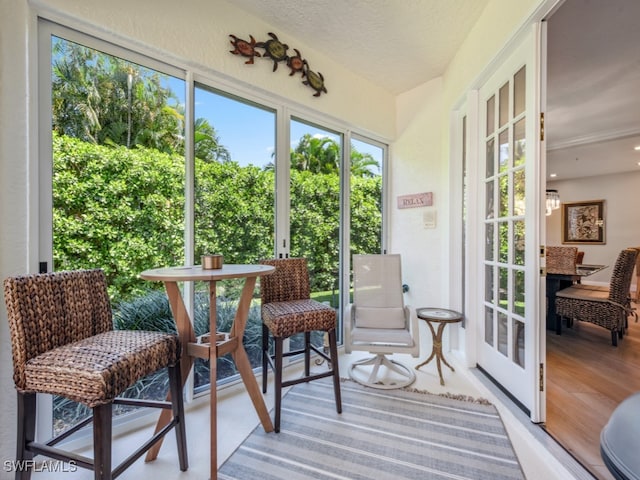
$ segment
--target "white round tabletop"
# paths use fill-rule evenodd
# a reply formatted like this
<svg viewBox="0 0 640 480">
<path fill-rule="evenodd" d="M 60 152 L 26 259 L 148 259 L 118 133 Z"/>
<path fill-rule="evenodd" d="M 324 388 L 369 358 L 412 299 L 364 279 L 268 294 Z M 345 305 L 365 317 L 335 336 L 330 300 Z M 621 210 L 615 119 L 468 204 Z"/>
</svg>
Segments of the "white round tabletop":
<svg viewBox="0 0 640 480">
<path fill-rule="evenodd" d="M 144 271 L 140 274 L 141 278 L 146 280 L 165 281 L 211 281 L 236 278 L 256 277 L 273 273 L 275 267 L 269 265 L 255 264 L 225 264 L 219 269 L 204 269 L 201 265 L 168 267 L 152 269 Z"/>
</svg>

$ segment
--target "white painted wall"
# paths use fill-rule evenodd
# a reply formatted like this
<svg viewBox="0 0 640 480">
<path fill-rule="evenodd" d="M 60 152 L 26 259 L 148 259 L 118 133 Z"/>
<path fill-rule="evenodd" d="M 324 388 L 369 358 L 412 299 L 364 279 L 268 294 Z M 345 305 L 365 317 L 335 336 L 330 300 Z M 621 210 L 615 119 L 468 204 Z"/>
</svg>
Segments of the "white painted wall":
<svg viewBox="0 0 640 480">
<path fill-rule="evenodd" d="M 411 287 L 404 300 L 413 307 L 445 306 L 446 281 L 442 275 L 442 245 L 448 237 L 449 217 L 446 210 L 448 202 L 447 163 L 441 152 L 442 123 L 442 77 L 411 90 L 397 97 L 398 125 L 398 135 L 393 147 L 389 183 L 388 203 L 391 233 L 389 249 L 393 253 L 401 253 L 403 258 L 403 281 Z M 397 196 L 425 192 L 433 192 L 433 206 L 403 209 L 397 208 Z M 424 228 L 424 216 L 428 211 L 436 214 L 436 228 Z"/>
<path fill-rule="evenodd" d="M 584 282 L 605 284 L 609 282 L 613 266 L 620 251 L 625 248 L 630 247 L 640 246 L 640 226 L 634 206 L 640 204 L 640 172 L 630 172 L 621 174 L 582 178 L 573 180 L 549 182 L 546 186 L 558 190 L 561 198 L 561 202 L 573 202 L 593 200 L 605 200 L 605 245 L 574 245 L 585 252 L 584 263 L 607 264 L 611 267 L 587 278 Z M 554 211 L 547 219 L 547 245 L 561 245 L 561 209 Z M 634 275 L 632 286 L 635 290 L 636 279 Z"/>
<path fill-rule="evenodd" d="M 30 147 L 28 135 L 29 130 L 27 108 L 29 93 L 27 81 L 28 61 L 27 49 L 28 11 L 25 3 L 16 4 L 13 0 L 0 0 L 0 211 L 0 278 L 26 271 L 29 264 L 29 217 L 28 206 L 29 178 L 28 163 Z M 3 299 L 0 309 L 0 405 L 0 460 L 14 459 L 16 413 L 15 390 L 13 386 L 10 341 Z M 9 474 L 0 466 L 0 478 L 8 478 Z"/>
</svg>

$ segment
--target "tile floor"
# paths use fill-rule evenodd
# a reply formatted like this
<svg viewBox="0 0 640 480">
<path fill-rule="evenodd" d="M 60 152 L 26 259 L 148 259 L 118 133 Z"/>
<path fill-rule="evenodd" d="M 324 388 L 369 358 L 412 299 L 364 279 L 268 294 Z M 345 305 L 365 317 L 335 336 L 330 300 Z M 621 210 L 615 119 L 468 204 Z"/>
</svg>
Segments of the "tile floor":
<svg viewBox="0 0 640 480">
<path fill-rule="evenodd" d="M 580 468 L 573 471 L 567 468 L 566 458 L 557 458 L 548 447 L 550 437 L 537 433 L 541 428 L 532 424 L 515 410 L 501 403 L 498 393 L 479 378 L 478 374 L 461 366 L 454 353 L 450 353 L 445 356 L 456 369 L 455 374 L 443 368 L 446 386 L 440 386 L 435 364 L 431 363 L 416 372 L 417 378 L 412 387 L 426 390 L 436 394 L 443 393 L 462 394 L 489 399 L 498 407 L 526 476 L 529 480 L 544 479 L 548 480 L 586 478 Z M 208 395 L 189 403 L 186 417 L 189 455 L 189 468 L 187 472 L 179 472 L 174 436 L 172 432 L 167 436 L 156 462 L 146 463 L 141 458 L 118 478 L 124 479 L 149 480 L 200 480 L 209 478 L 208 466 L 209 432 Z M 220 464 L 227 458 L 259 422 L 251 403 L 241 384 L 218 389 L 218 459 Z M 118 462 L 152 430 L 148 424 L 115 440 L 114 449 L 114 462 Z M 38 480 L 61 478 L 76 480 L 90 480 L 94 477 L 90 471 L 79 469 L 75 472 L 65 474 L 43 471 L 35 472 L 31 478 Z M 349 355 L 341 354 L 340 361 L 341 375 L 346 378 L 348 365 L 367 354 L 358 352 Z M 405 355 L 396 355 L 396 359 L 414 367 L 421 360 Z M 273 408 L 272 388 L 265 396 L 268 409 Z M 147 420 L 155 422 L 156 413 Z"/>
</svg>

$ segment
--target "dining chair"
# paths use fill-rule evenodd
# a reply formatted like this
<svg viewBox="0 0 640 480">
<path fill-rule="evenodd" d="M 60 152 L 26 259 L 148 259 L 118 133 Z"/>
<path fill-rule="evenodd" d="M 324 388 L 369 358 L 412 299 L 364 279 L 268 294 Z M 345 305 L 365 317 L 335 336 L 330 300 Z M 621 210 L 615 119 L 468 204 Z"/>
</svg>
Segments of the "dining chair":
<svg viewBox="0 0 640 480">
<path fill-rule="evenodd" d="M 618 339 L 623 337 L 627 316 L 634 313 L 629 304 L 629 290 L 633 272 L 638 255 L 638 249 L 625 249 L 620 252 L 613 269 L 608 289 L 593 288 L 583 285 L 576 285 L 557 292 L 555 302 L 556 314 L 564 318 L 592 323 L 607 329 L 611 332 L 612 345 L 617 346 Z"/>
<path fill-rule="evenodd" d="M 263 393 L 267 393 L 267 379 L 269 367 L 274 371 L 275 382 L 274 431 L 280 432 L 282 388 L 327 377 L 333 377 L 333 386 L 337 413 L 342 412 L 336 330 L 337 326 L 337 317 L 335 309 L 310 298 L 310 286 L 307 262 L 305 258 L 264 259 L 260 263 L 276 267 L 274 273 L 260 278 L 260 286 L 262 328 Z M 283 380 L 283 358 L 304 355 L 304 373 L 302 377 Z M 310 358 L 312 350 L 328 363 L 330 369 L 312 374 L 310 367 Z M 312 343 L 310 334 L 315 331 L 324 332 L 328 338 L 329 356 L 323 350 Z M 284 353 L 284 340 L 296 334 L 303 334 L 304 340 L 302 348 L 295 348 Z M 274 354 L 270 353 L 269 335 L 273 338 Z"/>
<path fill-rule="evenodd" d="M 173 428 L 176 434 L 180 470 L 186 471 L 188 467 L 183 400 L 180 373 L 180 344 L 176 335 L 162 332 L 114 330 L 112 316 L 105 275 L 100 269 L 25 275 L 7 278 L 3 285 L 10 329 L 13 364 L 13 377 L 17 393 L 17 465 L 31 465 L 35 454 L 75 463 L 79 467 L 93 470 L 95 480 L 111 480 L 120 474 Z M 114 404 L 171 409 L 174 417 L 169 424 L 112 469 L 112 408 Z M 61 396 L 91 408 L 92 416 L 45 442 L 35 441 L 36 394 L 48 394 Z M 116 398 L 126 389 L 144 377 L 163 368 L 168 368 L 171 402 Z M 90 423 L 93 427 L 93 459 L 59 448 L 57 444 Z M 30 479 L 32 467 L 16 470 L 15 479 Z"/>
<path fill-rule="evenodd" d="M 383 389 L 401 388 L 409 385 L 415 381 L 414 369 L 386 356 L 396 353 L 403 353 L 418 357 L 420 348 L 417 316 L 410 306 L 404 304 L 401 265 L 401 256 L 397 254 L 353 255 L 353 302 L 348 305 L 345 311 L 345 352 L 364 351 L 374 355 L 354 362 L 349 366 L 349 374 L 352 379 L 369 387 Z"/>
<path fill-rule="evenodd" d="M 556 272 L 570 272 L 575 271 L 578 258 L 578 247 L 556 246 L 547 246 L 545 251 L 546 253 L 546 267 L 547 271 Z M 559 289 L 563 289 L 571 286 L 575 283 L 580 283 L 569 280 L 560 280 L 559 285 Z"/>
<path fill-rule="evenodd" d="M 556 246 L 546 246 L 546 266 L 547 270 L 562 271 L 566 270 L 570 271 L 574 270 L 577 262 L 578 251 L 578 247 Z"/>
</svg>

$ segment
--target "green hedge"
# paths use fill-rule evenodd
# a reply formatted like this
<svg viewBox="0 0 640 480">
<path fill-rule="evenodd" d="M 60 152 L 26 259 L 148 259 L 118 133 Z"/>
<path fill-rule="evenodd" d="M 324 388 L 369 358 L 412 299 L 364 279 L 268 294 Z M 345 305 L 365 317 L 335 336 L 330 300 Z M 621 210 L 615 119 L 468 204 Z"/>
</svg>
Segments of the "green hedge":
<svg viewBox="0 0 640 480">
<path fill-rule="evenodd" d="M 184 260 L 184 207 L 185 173 L 184 158 L 151 149 L 101 146 L 54 134 L 53 220 L 55 269 L 102 268 L 107 276 L 112 299 L 116 301 L 132 299 L 146 291 L 148 284 L 137 277 L 140 272 L 149 268 L 182 264 Z M 204 252 L 223 253 L 227 263 L 254 262 L 274 255 L 274 172 L 253 166 L 243 167 L 234 162 L 216 163 L 196 159 L 195 246 L 196 259 Z M 291 170 L 291 255 L 308 257 L 314 290 L 333 290 L 337 278 L 339 238 L 339 177 L 335 174 L 322 174 Z M 381 177 L 365 178 L 352 178 L 351 196 L 351 252 L 380 252 L 380 220 Z"/>
</svg>

